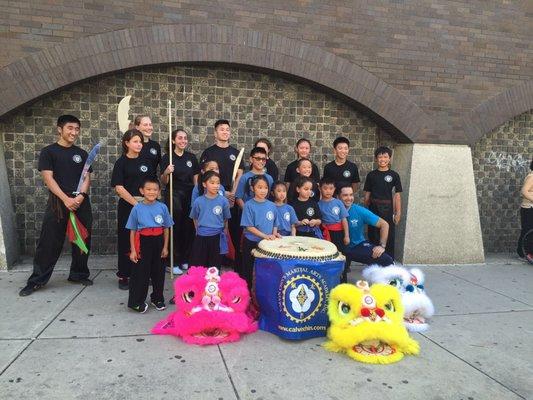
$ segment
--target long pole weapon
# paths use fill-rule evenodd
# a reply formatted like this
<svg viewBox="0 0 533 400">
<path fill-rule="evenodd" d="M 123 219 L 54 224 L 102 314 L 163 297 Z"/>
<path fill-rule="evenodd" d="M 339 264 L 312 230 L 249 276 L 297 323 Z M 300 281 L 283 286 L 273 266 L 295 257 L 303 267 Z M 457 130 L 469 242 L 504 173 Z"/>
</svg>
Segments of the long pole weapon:
<svg viewBox="0 0 533 400">
<path fill-rule="evenodd" d="M 173 154 L 174 150 L 172 144 L 172 125 L 171 104 L 171 100 L 168 100 L 169 135 L 169 164 L 173 166 Z M 169 257 L 170 263 L 170 269 L 171 279 L 175 278 L 173 272 L 174 262 L 174 248 L 173 231 L 174 227 L 175 226 L 171 225 L 170 230 L 170 253 Z M 170 215 L 173 221 L 173 172 L 171 172 L 169 178 L 169 207 Z"/>
</svg>

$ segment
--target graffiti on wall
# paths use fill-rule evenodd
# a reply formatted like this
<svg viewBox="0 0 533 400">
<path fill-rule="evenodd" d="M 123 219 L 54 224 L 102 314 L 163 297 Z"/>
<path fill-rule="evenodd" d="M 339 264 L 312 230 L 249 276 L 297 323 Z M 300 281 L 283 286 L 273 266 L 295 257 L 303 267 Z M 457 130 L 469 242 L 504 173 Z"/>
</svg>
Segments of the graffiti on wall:
<svg viewBox="0 0 533 400">
<path fill-rule="evenodd" d="M 499 169 L 508 172 L 522 172 L 526 173 L 529 169 L 530 159 L 526 159 L 523 155 L 519 154 L 512 154 L 501 152 L 490 151 L 487 158 L 487 163 L 490 165 L 495 165 Z"/>
</svg>

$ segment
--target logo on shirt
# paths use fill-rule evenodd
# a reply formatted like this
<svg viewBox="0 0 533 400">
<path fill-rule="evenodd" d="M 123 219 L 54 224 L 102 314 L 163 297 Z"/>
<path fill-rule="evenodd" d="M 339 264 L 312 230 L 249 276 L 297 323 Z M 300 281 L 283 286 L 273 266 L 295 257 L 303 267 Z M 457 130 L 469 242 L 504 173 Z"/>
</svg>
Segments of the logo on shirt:
<svg viewBox="0 0 533 400">
<path fill-rule="evenodd" d="M 140 169 L 141 172 L 146 173 L 148 171 L 148 167 L 144 165 L 141 165 L 139 169 Z"/>
<path fill-rule="evenodd" d="M 272 211 L 268 211 L 266 214 L 266 218 L 268 221 L 272 221 L 274 218 L 274 213 Z"/>
<path fill-rule="evenodd" d="M 336 206 L 332 208 L 332 213 L 335 215 L 339 215 L 340 213 L 340 208 Z"/>
<path fill-rule="evenodd" d="M 155 216 L 154 219 L 157 224 L 161 224 L 163 223 L 163 219 L 162 215 L 159 214 Z"/>
<path fill-rule="evenodd" d="M 359 220 L 357 219 L 350 219 L 350 222 L 351 226 L 355 226 L 354 227 L 358 226 L 358 224 Z"/>
<path fill-rule="evenodd" d="M 313 208 L 309 207 L 308 209 L 307 207 L 306 214 L 309 216 L 314 216 L 315 212 L 315 210 Z"/>
<path fill-rule="evenodd" d="M 232 153 L 229 157 L 231 161 L 235 161 L 236 160 L 236 156 L 233 154 Z"/>
<path fill-rule="evenodd" d="M 72 159 L 74 162 L 79 164 L 80 162 L 81 164 L 82 158 L 81 156 L 76 154 L 76 155 L 73 156 Z"/>
<path fill-rule="evenodd" d="M 351 176 L 351 172 L 349 170 L 345 170 L 343 173 L 343 175 L 345 178 L 349 178 Z"/>
<path fill-rule="evenodd" d="M 285 212 L 283 216 L 284 220 L 286 220 L 288 223 L 290 220 L 290 214 L 289 212 Z"/>
<path fill-rule="evenodd" d="M 222 213 L 222 207 L 218 205 L 214 207 L 212 211 L 213 211 L 213 214 L 217 215 L 221 215 Z"/>
<path fill-rule="evenodd" d="M 157 150 L 155 148 L 151 148 L 150 151 L 151 154 L 153 155 L 157 155 Z"/>
<path fill-rule="evenodd" d="M 384 178 L 385 181 L 389 183 L 392 182 L 393 179 L 392 176 L 388 175 L 387 174 Z"/>
<path fill-rule="evenodd" d="M 187 167 L 191 168 L 192 167 L 192 163 L 190 160 L 186 162 Z"/>
</svg>

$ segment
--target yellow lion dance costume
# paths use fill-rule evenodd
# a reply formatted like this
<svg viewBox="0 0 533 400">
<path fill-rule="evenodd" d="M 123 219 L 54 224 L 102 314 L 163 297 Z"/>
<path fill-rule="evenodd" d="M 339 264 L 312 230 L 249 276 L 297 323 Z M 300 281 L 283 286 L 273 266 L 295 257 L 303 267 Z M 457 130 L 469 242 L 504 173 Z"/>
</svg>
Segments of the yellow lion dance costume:
<svg viewBox="0 0 533 400">
<path fill-rule="evenodd" d="M 331 324 L 327 335 L 329 339 L 324 345 L 327 350 L 335 352 L 345 352 L 350 357 L 361 362 L 377 364 L 388 364 L 401 360 L 405 354 L 415 355 L 419 353 L 419 345 L 415 340 L 411 339 L 403 323 L 403 316 L 404 312 L 399 291 L 393 286 L 382 284 L 375 284 L 370 287 L 366 281 L 358 281 L 356 286 L 349 284 L 340 284 L 331 291 L 328 306 L 328 315 Z"/>
</svg>

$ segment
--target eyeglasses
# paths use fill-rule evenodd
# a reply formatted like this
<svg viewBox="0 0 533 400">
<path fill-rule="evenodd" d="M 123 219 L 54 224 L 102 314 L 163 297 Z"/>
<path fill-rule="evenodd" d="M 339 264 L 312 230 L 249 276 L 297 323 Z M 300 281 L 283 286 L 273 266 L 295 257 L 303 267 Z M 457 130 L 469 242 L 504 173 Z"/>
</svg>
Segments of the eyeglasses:
<svg viewBox="0 0 533 400">
<path fill-rule="evenodd" d="M 254 159 L 258 161 L 265 162 L 267 161 L 267 158 L 261 157 L 254 157 L 256 156 L 252 157 Z"/>
</svg>

